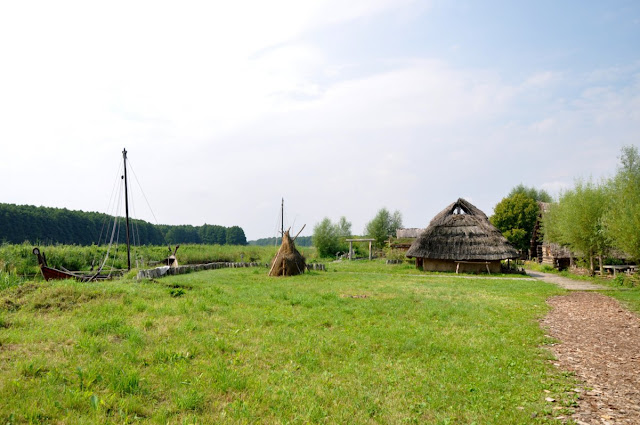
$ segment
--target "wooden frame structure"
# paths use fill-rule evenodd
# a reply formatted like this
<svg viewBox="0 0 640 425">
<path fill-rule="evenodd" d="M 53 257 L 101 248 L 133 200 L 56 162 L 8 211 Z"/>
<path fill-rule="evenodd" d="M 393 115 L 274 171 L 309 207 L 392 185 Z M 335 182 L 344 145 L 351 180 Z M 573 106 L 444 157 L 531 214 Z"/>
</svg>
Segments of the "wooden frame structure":
<svg viewBox="0 0 640 425">
<path fill-rule="evenodd" d="M 346 239 L 347 242 L 349 242 L 349 260 L 353 260 L 353 250 L 352 245 L 353 247 L 353 242 L 368 242 L 369 244 L 369 260 L 372 260 L 372 242 L 376 241 L 374 240 L 376 239 Z"/>
</svg>

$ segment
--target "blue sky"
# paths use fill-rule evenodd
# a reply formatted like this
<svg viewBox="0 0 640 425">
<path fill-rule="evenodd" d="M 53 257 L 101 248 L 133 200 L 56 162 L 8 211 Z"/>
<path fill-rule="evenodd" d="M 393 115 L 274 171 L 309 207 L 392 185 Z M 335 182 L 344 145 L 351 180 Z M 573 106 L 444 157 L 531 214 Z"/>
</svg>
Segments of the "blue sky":
<svg viewBox="0 0 640 425">
<path fill-rule="evenodd" d="M 262 2 L 246 0 L 233 2 L 54 2 L 26 1 L 0 4 L 0 138 L 3 154 L 1 202 L 105 211 L 122 150 L 125 146 L 159 223 L 241 225 L 250 240 L 274 235 L 281 196 L 286 199 L 288 224 L 307 233 L 325 216 L 335 220 L 344 214 L 358 233 L 381 207 L 401 210 L 406 227 L 424 227 L 437 212 L 461 196 L 491 215 L 493 206 L 518 183 L 545 189 L 554 195 L 578 178 L 602 179 L 615 173 L 621 146 L 640 143 L 640 3 L 633 1 L 565 1 L 561 2 L 361 0 L 274 1 Z M 139 218 L 156 221 L 149 212 L 139 211 Z"/>
</svg>

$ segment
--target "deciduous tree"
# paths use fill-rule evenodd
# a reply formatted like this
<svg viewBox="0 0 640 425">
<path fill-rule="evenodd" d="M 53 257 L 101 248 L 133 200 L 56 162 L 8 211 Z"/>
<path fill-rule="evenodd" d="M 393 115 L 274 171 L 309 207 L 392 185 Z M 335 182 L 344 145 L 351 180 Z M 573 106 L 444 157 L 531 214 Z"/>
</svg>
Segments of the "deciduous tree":
<svg viewBox="0 0 640 425">
<path fill-rule="evenodd" d="M 549 203 L 552 202 L 552 197 L 543 189 L 539 190 L 533 187 L 524 186 L 522 183 L 513 188 L 508 195 L 507 198 L 511 197 L 516 194 L 520 193 L 526 196 L 535 201 L 545 202 Z"/>
<path fill-rule="evenodd" d="M 387 239 L 396 232 L 397 229 L 402 227 L 402 214 L 397 210 L 392 214 L 385 208 L 383 208 L 378 211 L 376 215 L 365 227 L 365 233 L 371 238 L 375 239 L 375 245 L 378 247 L 382 247 Z"/>
<path fill-rule="evenodd" d="M 543 224 L 545 232 L 545 238 L 552 242 L 570 247 L 575 252 L 582 253 L 589 261 L 591 274 L 594 272 L 594 258 L 598 257 L 600 261 L 600 267 L 602 272 L 602 256 L 606 254 L 610 248 L 610 241 L 606 234 L 603 224 L 603 218 L 608 206 L 607 189 L 605 185 L 598 185 L 591 182 L 577 181 L 574 188 L 561 193 L 558 203 L 551 204 L 549 211 L 543 216 Z"/>
<path fill-rule="evenodd" d="M 505 237 L 518 249 L 522 251 L 527 252 L 531 239 L 534 227 L 539 213 L 539 208 L 537 203 L 534 199 L 522 192 L 515 192 L 514 194 L 501 200 L 494 208 L 494 213 L 490 219 L 493 225 L 500 230 Z"/>
<path fill-rule="evenodd" d="M 313 235 L 313 244 L 321 257 L 331 257 L 341 250 L 340 241 L 339 227 L 335 224 L 326 216 L 322 221 L 314 226 Z"/>
<path fill-rule="evenodd" d="M 620 159 L 621 163 L 615 177 L 609 182 L 610 198 L 610 207 L 605 215 L 604 220 L 607 235 L 611 238 L 615 246 L 636 260 L 640 260 L 640 156 L 635 146 L 625 146 L 622 151 Z"/>
</svg>

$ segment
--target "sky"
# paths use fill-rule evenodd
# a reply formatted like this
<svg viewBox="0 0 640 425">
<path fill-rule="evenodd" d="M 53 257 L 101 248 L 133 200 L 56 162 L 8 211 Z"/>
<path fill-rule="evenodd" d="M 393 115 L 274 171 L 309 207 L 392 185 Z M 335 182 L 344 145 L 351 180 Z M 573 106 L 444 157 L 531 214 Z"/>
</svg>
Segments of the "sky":
<svg viewBox="0 0 640 425">
<path fill-rule="evenodd" d="M 401 211 L 405 227 L 426 227 L 435 214 L 462 196 L 490 216 L 495 205 L 518 183 L 547 190 L 553 197 L 572 186 L 576 178 L 600 180 L 616 173 L 621 147 L 640 143 L 640 1 L 590 1 L 290 0 L 209 2 L 181 1 L 34 1 L 0 2 L 0 182 L 0 202 L 107 212 L 125 147 L 129 154 L 137 218 L 160 224 L 213 224 L 243 227 L 248 240 L 276 236 L 282 197 L 285 203 L 285 225 L 308 236 L 325 216 L 336 222 L 344 215 L 359 235 L 380 208 Z"/>
</svg>

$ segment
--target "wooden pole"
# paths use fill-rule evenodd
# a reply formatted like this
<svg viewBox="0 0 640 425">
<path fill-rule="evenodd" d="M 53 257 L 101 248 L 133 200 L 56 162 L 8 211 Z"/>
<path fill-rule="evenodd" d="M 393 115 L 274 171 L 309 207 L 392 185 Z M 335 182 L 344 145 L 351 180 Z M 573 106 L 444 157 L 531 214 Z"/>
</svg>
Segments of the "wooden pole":
<svg viewBox="0 0 640 425">
<path fill-rule="evenodd" d="M 127 270 L 131 270 L 130 249 L 130 229 L 129 220 L 128 197 L 127 174 L 126 161 L 127 163 L 127 153 L 126 148 L 123 150 L 124 172 L 125 198 L 126 227 L 126 233 L 127 255 Z"/>
<path fill-rule="evenodd" d="M 303 230 L 305 228 L 306 224 L 304 224 L 300 230 L 293 239 L 294 243 L 295 241 L 299 235 Z"/>
<path fill-rule="evenodd" d="M 369 241 L 369 259 L 371 262 L 372 258 L 372 241 Z"/>
<path fill-rule="evenodd" d="M 268 274 L 268 275 L 272 275 L 271 274 L 276 264 L 276 260 L 282 248 L 282 244 L 276 254 L 276 257 L 274 258 L 272 266 Z"/>
</svg>

